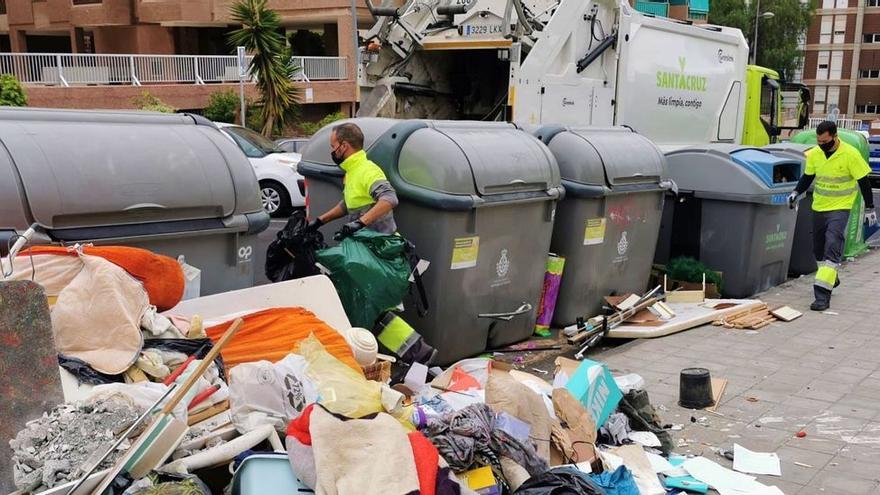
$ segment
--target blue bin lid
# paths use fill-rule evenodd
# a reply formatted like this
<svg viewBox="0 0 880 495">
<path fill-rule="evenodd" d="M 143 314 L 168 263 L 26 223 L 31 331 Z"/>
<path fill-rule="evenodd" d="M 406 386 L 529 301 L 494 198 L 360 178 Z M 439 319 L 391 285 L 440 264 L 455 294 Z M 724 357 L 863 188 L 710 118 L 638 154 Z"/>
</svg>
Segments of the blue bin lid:
<svg viewBox="0 0 880 495">
<path fill-rule="evenodd" d="M 792 184 L 797 181 L 787 181 L 783 183 L 775 183 L 773 175 L 775 166 L 782 164 L 795 164 L 800 166 L 799 161 L 775 156 L 764 150 L 747 148 L 734 151 L 730 154 L 731 158 L 734 162 L 749 171 L 763 182 L 767 187 L 774 188 L 787 184 Z"/>
</svg>

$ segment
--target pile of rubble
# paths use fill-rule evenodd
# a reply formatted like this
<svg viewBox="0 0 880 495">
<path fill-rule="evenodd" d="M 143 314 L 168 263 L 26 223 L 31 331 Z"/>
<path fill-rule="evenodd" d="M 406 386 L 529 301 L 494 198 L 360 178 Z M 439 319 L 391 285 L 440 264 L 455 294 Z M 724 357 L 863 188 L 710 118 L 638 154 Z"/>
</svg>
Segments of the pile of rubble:
<svg viewBox="0 0 880 495">
<path fill-rule="evenodd" d="M 13 452 L 15 486 L 21 491 L 38 493 L 54 486 L 76 480 L 81 474 L 79 467 L 95 462 L 92 458 L 95 452 L 101 453 L 112 445 L 116 437 L 129 428 L 143 411 L 119 396 L 102 400 L 59 405 L 38 419 L 28 422 L 26 426 L 9 444 Z M 114 462 L 129 445 L 125 445 L 101 464 L 105 469 Z"/>
</svg>

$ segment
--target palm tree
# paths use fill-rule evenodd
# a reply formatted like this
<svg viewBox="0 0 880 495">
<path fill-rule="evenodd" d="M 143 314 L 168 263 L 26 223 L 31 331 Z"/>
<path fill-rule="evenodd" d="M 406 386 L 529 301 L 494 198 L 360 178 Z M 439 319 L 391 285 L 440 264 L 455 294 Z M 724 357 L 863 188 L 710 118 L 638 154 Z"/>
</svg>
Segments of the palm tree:
<svg viewBox="0 0 880 495">
<path fill-rule="evenodd" d="M 292 63 L 286 39 L 282 33 L 281 21 L 278 13 L 266 7 L 267 0 L 238 0 L 230 8 L 231 19 L 242 27 L 229 33 L 228 39 L 231 46 L 243 46 L 253 57 L 248 72 L 256 78 L 256 84 L 261 96 L 260 104 L 264 124 L 261 133 L 268 137 L 292 121 L 297 112 L 300 92 L 293 82 L 292 77 L 297 70 Z"/>
</svg>

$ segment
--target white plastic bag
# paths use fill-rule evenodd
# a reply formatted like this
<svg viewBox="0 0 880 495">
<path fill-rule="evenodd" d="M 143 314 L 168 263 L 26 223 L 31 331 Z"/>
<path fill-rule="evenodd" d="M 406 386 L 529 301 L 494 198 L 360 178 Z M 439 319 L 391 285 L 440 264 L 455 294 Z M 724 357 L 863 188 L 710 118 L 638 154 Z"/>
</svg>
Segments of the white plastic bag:
<svg viewBox="0 0 880 495">
<path fill-rule="evenodd" d="M 184 255 L 178 256 L 178 261 L 183 271 L 185 284 L 182 299 L 183 301 L 193 299 L 200 297 L 201 281 L 201 271 L 200 269 L 186 263 Z"/>
<path fill-rule="evenodd" d="M 265 424 L 271 424 L 278 430 L 283 431 L 291 420 L 297 417 L 310 404 L 317 400 L 316 388 L 306 375 L 307 362 L 301 355 L 289 354 L 286 358 L 274 364 L 266 360 L 249 363 L 244 363 L 230 369 L 230 409 L 234 426 L 240 433 L 245 433 Z"/>
</svg>

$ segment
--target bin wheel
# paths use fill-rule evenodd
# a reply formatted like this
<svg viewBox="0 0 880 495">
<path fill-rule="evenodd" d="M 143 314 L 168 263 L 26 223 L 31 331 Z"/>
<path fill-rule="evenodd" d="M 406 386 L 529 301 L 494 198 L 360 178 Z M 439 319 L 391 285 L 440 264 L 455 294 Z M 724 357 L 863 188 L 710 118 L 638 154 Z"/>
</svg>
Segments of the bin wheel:
<svg viewBox="0 0 880 495">
<path fill-rule="evenodd" d="M 289 216 L 291 209 L 291 204 L 290 195 L 282 185 L 274 181 L 262 181 L 260 184 L 260 196 L 263 209 L 273 217 L 282 217 Z"/>
</svg>

